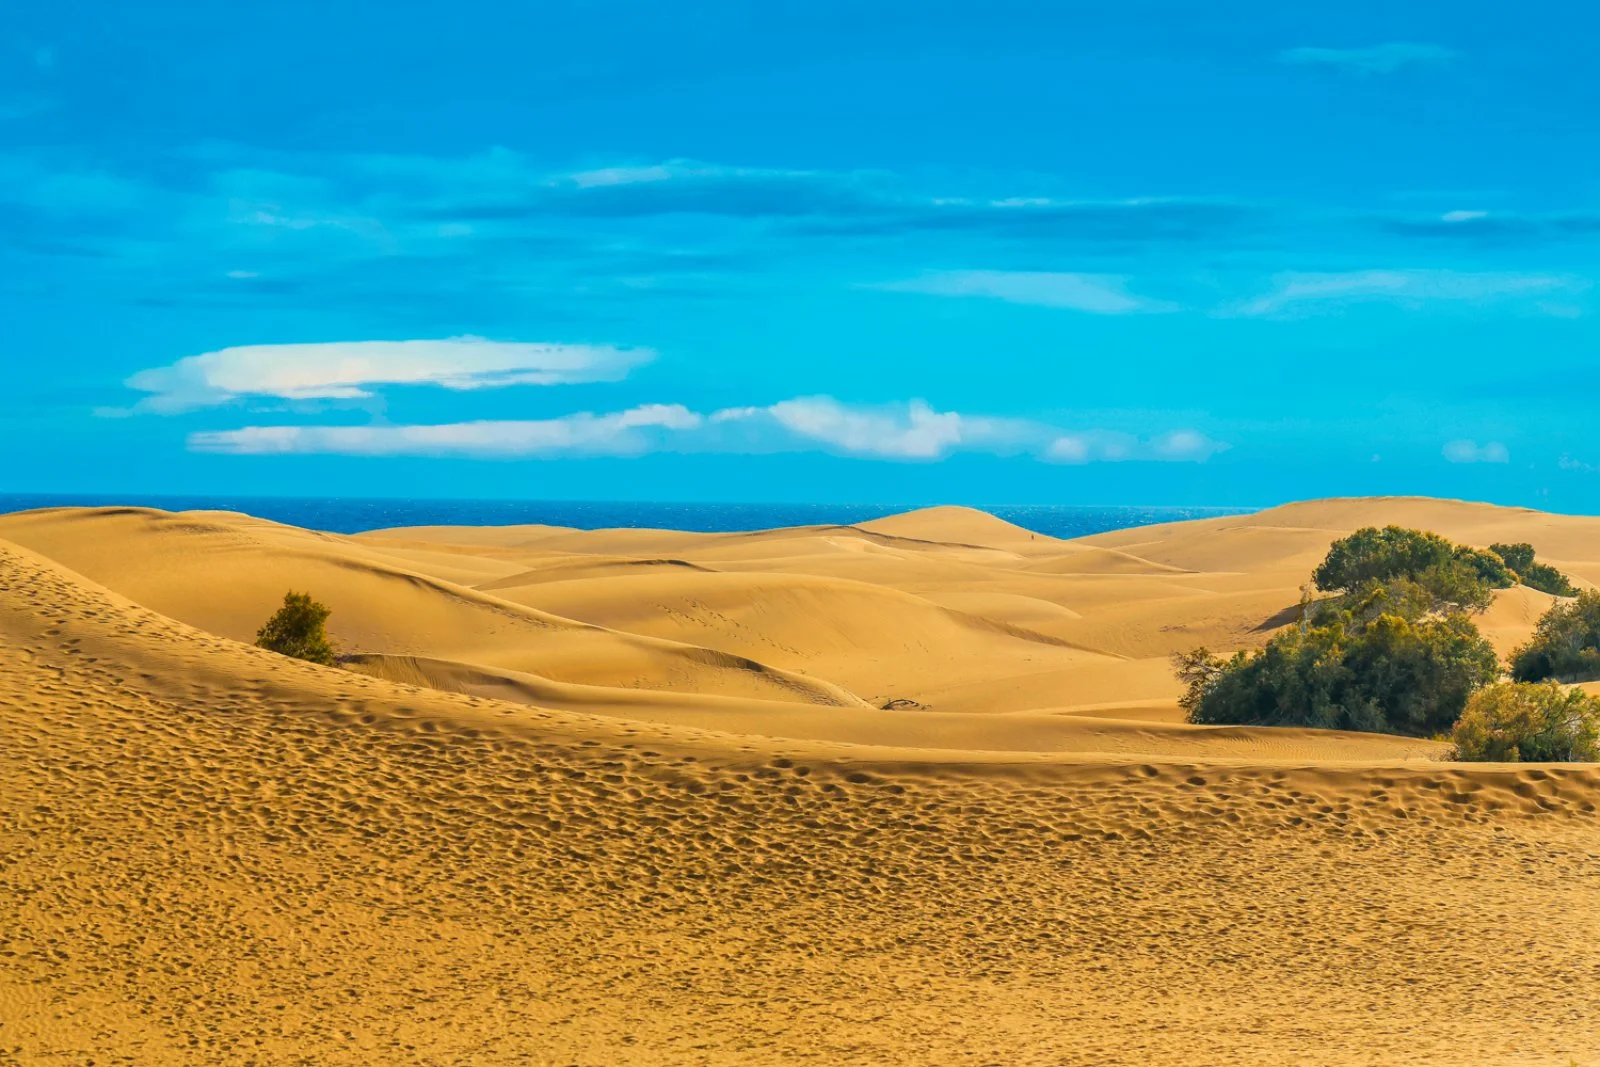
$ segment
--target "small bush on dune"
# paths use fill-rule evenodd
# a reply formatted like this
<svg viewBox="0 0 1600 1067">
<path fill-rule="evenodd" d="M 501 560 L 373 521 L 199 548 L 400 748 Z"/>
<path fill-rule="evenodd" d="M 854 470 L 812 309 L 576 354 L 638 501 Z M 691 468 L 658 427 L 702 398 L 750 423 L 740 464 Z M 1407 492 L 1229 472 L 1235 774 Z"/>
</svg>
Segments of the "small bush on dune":
<svg viewBox="0 0 1600 1067">
<path fill-rule="evenodd" d="M 1509 588 L 1517 584 L 1518 575 L 1502 558 L 1492 551 L 1462 545 L 1454 547 L 1452 563 L 1463 567 L 1476 578 L 1492 588 Z"/>
<path fill-rule="evenodd" d="M 1240 652 L 1225 660 L 1202 648 L 1174 657 L 1174 669 L 1186 691 L 1180 702 L 1192 723 L 1321 727 L 1430 736 L 1450 731 L 1475 693 L 1500 679 L 1498 658 L 1466 613 L 1487 609 L 1495 591 L 1521 583 L 1550 592 L 1572 591 L 1564 575 L 1537 560 L 1531 544 L 1495 544 L 1489 550 L 1455 544 L 1436 534 L 1392 525 L 1364 528 L 1334 542 L 1312 576 L 1316 588 L 1334 596 L 1302 602 L 1299 627 L 1278 633 L 1258 652 Z M 1557 605 L 1541 621 L 1535 639 L 1515 656 L 1512 673 L 1517 680 L 1600 678 L 1600 593 L 1585 593 L 1570 605 Z"/>
<path fill-rule="evenodd" d="M 1497 553 L 1454 544 L 1436 534 L 1393 526 L 1365 528 L 1334 543 L 1312 577 L 1317 588 L 1337 596 L 1303 603 L 1300 626 L 1275 635 L 1264 648 L 1223 659 L 1201 649 L 1174 657 L 1174 669 L 1186 689 L 1181 703 L 1192 723 L 1299 726 L 1430 736 L 1449 731 L 1474 691 L 1499 678 L 1499 659 L 1465 612 L 1489 607 L 1495 589 L 1514 585 L 1517 577 Z"/>
<path fill-rule="evenodd" d="M 288 656 L 327 666 L 334 666 L 336 655 L 335 649 L 325 630 L 325 622 L 331 614 L 331 609 L 316 601 L 308 594 L 289 591 L 285 596 L 283 605 L 257 633 L 257 646 Z"/>
<path fill-rule="evenodd" d="M 1490 546 L 1490 550 L 1500 557 L 1508 567 L 1518 574 L 1525 573 L 1535 562 L 1535 551 L 1532 545 L 1527 543 L 1495 543 Z"/>
<path fill-rule="evenodd" d="M 1550 565 L 1536 561 L 1533 545 L 1526 543 L 1512 544 L 1498 543 L 1490 546 L 1490 551 L 1499 556 L 1526 586 L 1557 596 L 1568 597 L 1575 596 L 1578 592 L 1565 575 Z"/>
<path fill-rule="evenodd" d="M 1554 604 L 1539 621 L 1532 639 L 1512 654 L 1511 677 L 1520 682 L 1539 681 L 1552 678 L 1567 681 L 1600 679 L 1600 592 L 1584 591 L 1568 602 Z"/>
<path fill-rule="evenodd" d="M 1552 682 L 1540 683 L 1501 683 L 1474 693 L 1452 731 L 1456 759 L 1468 761 L 1513 762 L 1594 762 L 1600 759 L 1600 700 Z"/>
<path fill-rule="evenodd" d="M 1494 651 L 1468 618 L 1459 614 L 1410 618 L 1390 611 L 1363 618 L 1361 612 L 1345 610 L 1320 618 L 1315 625 L 1283 631 L 1256 653 L 1240 652 L 1225 661 L 1201 649 L 1175 657 L 1175 672 L 1188 689 L 1180 701 L 1192 723 L 1314 727 L 1428 736 L 1449 730 L 1474 690 L 1495 680 L 1500 670 Z"/>
<path fill-rule="evenodd" d="M 1391 525 L 1382 529 L 1367 527 L 1332 543 L 1326 557 L 1312 575 L 1318 589 L 1325 591 L 1349 591 L 1371 581 L 1385 581 L 1397 577 L 1414 577 L 1428 570 L 1447 564 L 1454 556 L 1454 545 L 1438 535 Z"/>
<path fill-rule="evenodd" d="M 1333 543 L 1325 559 L 1312 576 L 1318 590 L 1348 594 L 1403 580 L 1430 592 L 1435 610 L 1484 610 L 1492 601 L 1493 589 L 1513 586 L 1517 579 L 1513 571 L 1493 552 L 1455 544 L 1436 534 L 1394 526 L 1383 528 L 1367 527 Z"/>
<path fill-rule="evenodd" d="M 1562 597 L 1572 597 L 1577 595 L 1578 591 L 1564 574 L 1547 564 L 1534 562 L 1521 575 L 1524 584 L 1530 587 L 1549 594 Z"/>
</svg>

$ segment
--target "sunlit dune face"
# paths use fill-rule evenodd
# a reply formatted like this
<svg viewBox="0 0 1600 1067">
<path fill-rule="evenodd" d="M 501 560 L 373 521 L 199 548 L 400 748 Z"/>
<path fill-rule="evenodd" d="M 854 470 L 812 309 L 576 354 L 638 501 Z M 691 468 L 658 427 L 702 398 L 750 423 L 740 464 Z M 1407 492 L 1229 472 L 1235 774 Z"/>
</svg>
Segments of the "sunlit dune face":
<svg viewBox="0 0 1600 1067">
<path fill-rule="evenodd" d="M 1275 632 L 1328 543 L 1375 518 L 1421 524 L 1472 543 L 1527 539 L 1580 583 L 1600 576 L 1595 521 L 1430 501 L 1332 501 L 1060 542 L 967 509 L 933 509 L 859 525 L 723 534 L 539 527 L 402 529 L 341 538 L 230 514 L 62 510 L 0 517 L 0 931 L 0 1043 L 22 1061 L 156 1062 L 781 1062 L 824 1047 L 861 1062 L 960 1063 L 977 1049 L 1002 1062 L 1114 1063 L 1133 1046 L 1147 1063 L 1295 1062 L 1313 1029 L 1329 1063 L 1457 1063 L 1464 1047 L 1563 1060 L 1589 1018 L 1563 977 L 1600 968 L 1599 939 L 1575 937 L 1598 890 L 1600 778 L 1587 768 L 1444 764 L 1445 745 L 1424 738 L 1184 723 L 1168 655 L 1196 645 L 1255 648 Z M 328 606 L 343 668 L 316 667 L 249 645 L 286 589 L 309 589 Z M 1497 646 L 1525 641 L 1547 596 L 1521 587 L 1502 591 L 1480 621 Z M 1495 985 L 1418 980 L 1426 973 L 1496 974 Z"/>
</svg>

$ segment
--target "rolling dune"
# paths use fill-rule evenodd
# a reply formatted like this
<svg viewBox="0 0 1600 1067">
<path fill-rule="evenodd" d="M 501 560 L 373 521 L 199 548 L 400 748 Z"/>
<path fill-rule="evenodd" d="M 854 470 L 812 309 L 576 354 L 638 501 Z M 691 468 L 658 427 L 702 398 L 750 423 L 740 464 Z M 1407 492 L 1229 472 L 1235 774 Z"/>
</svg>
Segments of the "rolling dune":
<svg viewBox="0 0 1600 1067">
<path fill-rule="evenodd" d="M 1369 522 L 1421 525 L 1470 543 L 1525 539 L 1578 580 L 1600 579 L 1600 521 L 1429 499 L 1327 501 L 1060 542 L 964 508 L 929 509 L 861 525 L 745 533 L 421 528 L 338 537 L 231 514 L 68 508 L 0 517 L 0 1062 L 180 1064 L 1600 1064 L 1600 772 L 1587 767 L 1448 764 L 1434 741 L 1317 731 L 1195 727 L 1182 722 L 1166 657 L 1201 642 L 1222 650 L 1259 644 L 1284 622 L 1329 541 Z M 304 665 L 246 643 L 288 587 L 329 602 L 348 670 Z M 1481 623 L 1502 650 L 1526 638 L 1549 597 L 1504 590 Z"/>
</svg>

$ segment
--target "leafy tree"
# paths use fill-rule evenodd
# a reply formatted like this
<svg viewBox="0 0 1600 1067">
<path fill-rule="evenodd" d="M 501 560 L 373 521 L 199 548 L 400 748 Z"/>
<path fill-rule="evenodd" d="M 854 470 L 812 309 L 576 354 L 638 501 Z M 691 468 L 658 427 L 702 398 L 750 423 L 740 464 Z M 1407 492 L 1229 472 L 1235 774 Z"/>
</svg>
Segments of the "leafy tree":
<svg viewBox="0 0 1600 1067">
<path fill-rule="evenodd" d="M 1534 682 L 1552 678 L 1567 681 L 1600 679 L 1600 592 L 1584 591 L 1570 601 L 1555 603 L 1540 619 L 1530 642 L 1512 653 L 1511 677 L 1518 682 Z"/>
<path fill-rule="evenodd" d="M 1499 555 L 1490 550 L 1485 550 L 1459 544 L 1453 551 L 1453 562 L 1463 566 L 1477 578 L 1492 588 L 1508 588 L 1517 584 L 1518 575 Z"/>
<path fill-rule="evenodd" d="M 1313 579 L 1318 589 L 1325 591 L 1351 591 L 1371 581 L 1383 582 L 1396 577 L 1414 578 L 1426 571 L 1447 565 L 1454 559 L 1454 545 L 1439 535 L 1391 525 L 1382 529 L 1367 527 L 1333 543 L 1326 557 L 1313 573 Z"/>
<path fill-rule="evenodd" d="M 1490 550 L 1501 558 L 1526 586 L 1554 595 L 1566 597 L 1576 596 L 1577 591 L 1566 577 L 1554 567 L 1536 560 L 1533 545 L 1525 543 L 1491 545 Z"/>
<path fill-rule="evenodd" d="M 1178 702 L 1191 719 L 1207 693 L 1228 669 L 1228 663 L 1203 646 L 1186 653 L 1180 651 L 1172 656 L 1173 671 L 1187 690 Z"/>
<path fill-rule="evenodd" d="M 1500 683 L 1475 693 L 1453 729 L 1454 755 L 1459 760 L 1506 762 L 1600 762 L 1600 700 L 1552 682 L 1540 683 Z"/>
<path fill-rule="evenodd" d="M 308 594 L 290 591 L 285 595 L 283 605 L 257 633 L 257 646 L 291 657 L 330 666 L 335 664 L 335 649 L 325 630 L 325 622 L 331 614 L 331 609 L 316 601 Z"/>
<path fill-rule="evenodd" d="M 1456 545 L 1436 534 L 1391 525 L 1385 528 L 1367 527 L 1333 543 L 1326 558 L 1312 576 L 1318 589 L 1350 595 L 1383 584 L 1404 580 L 1430 592 L 1434 610 L 1482 610 L 1492 603 L 1493 589 L 1513 586 L 1517 578 L 1500 557 L 1485 550 Z"/>
<path fill-rule="evenodd" d="M 1552 595 L 1563 597 L 1572 597 L 1578 595 L 1578 591 L 1565 575 L 1552 566 L 1541 562 L 1535 562 L 1529 566 L 1527 570 L 1521 573 L 1523 583 L 1530 587 Z"/>
<path fill-rule="evenodd" d="M 1180 700 L 1192 723 L 1297 726 L 1399 733 L 1426 736 L 1449 729 L 1474 690 L 1495 680 L 1500 670 L 1494 651 L 1467 617 L 1456 612 L 1442 616 L 1372 610 L 1392 592 L 1375 587 L 1366 602 L 1323 614 L 1314 624 L 1281 632 L 1257 653 L 1240 652 L 1225 661 L 1201 649 L 1175 657 L 1175 669 L 1188 690 Z"/>
<path fill-rule="evenodd" d="M 1511 570 L 1520 575 L 1524 573 L 1534 564 L 1535 552 L 1533 545 L 1526 543 L 1495 543 L 1490 546 L 1490 550 L 1500 557 Z"/>
<path fill-rule="evenodd" d="M 1500 678 L 1497 656 L 1465 612 L 1485 610 L 1493 601 L 1493 591 L 1524 581 L 1537 588 L 1570 588 L 1563 576 L 1535 560 L 1531 544 L 1498 544 L 1487 550 L 1453 543 L 1437 534 L 1392 525 L 1364 528 L 1334 542 L 1312 577 L 1316 589 L 1337 595 L 1319 600 L 1302 597 L 1299 626 L 1276 635 L 1258 652 L 1240 652 L 1225 660 L 1203 648 L 1174 656 L 1174 669 L 1186 690 L 1180 702 L 1192 723 L 1212 724 L 1296 725 L 1429 736 L 1452 728 L 1474 693 Z M 1546 615 L 1533 642 L 1518 653 L 1513 666 L 1518 681 L 1552 677 L 1600 677 L 1600 596 L 1597 592 Z"/>
</svg>

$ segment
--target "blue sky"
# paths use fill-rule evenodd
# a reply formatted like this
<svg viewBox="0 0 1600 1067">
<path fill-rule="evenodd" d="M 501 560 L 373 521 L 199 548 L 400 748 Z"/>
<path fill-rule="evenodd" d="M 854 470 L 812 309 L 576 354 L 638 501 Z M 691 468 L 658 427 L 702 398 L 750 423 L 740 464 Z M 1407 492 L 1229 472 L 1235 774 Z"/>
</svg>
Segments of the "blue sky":
<svg viewBox="0 0 1600 1067">
<path fill-rule="evenodd" d="M 1600 443 L 1591 409 L 1600 390 L 1600 85 L 1590 73 L 1596 18 L 1579 5 L 1160 3 L 677 3 L 114 4 L 68 1 L 0 14 L 0 412 L 0 443 L 11 456 L 0 490 L 906 502 L 1259 504 L 1333 494 L 1430 493 L 1577 511 L 1600 510 Z"/>
</svg>

